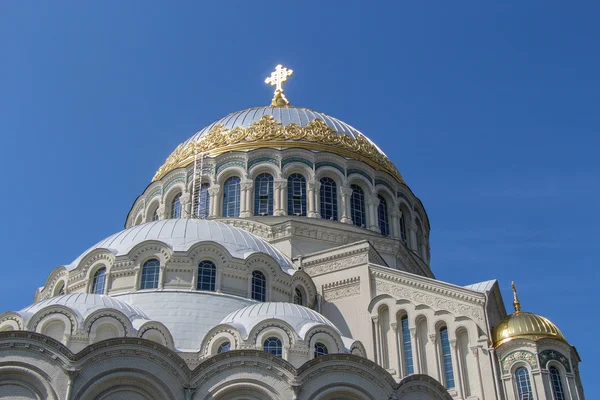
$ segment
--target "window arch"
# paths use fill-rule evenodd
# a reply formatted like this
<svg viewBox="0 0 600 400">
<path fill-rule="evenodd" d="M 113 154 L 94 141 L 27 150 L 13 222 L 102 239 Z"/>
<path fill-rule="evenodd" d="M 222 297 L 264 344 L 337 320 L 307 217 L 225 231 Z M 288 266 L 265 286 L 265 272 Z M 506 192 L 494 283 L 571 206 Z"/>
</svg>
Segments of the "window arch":
<svg viewBox="0 0 600 400">
<path fill-rule="evenodd" d="M 65 288 L 66 286 L 65 281 L 60 281 L 55 287 L 53 296 L 65 295 Z"/>
<path fill-rule="evenodd" d="M 223 208 L 222 217 L 239 217 L 240 213 L 240 201 L 241 181 L 239 177 L 235 176 L 227 179 L 224 184 L 223 191 Z"/>
<path fill-rule="evenodd" d="M 378 194 L 379 203 L 378 208 L 378 218 L 379 226 L 381 234 L 385 236 L 389 236 L 390 232 L 389 227 L 389 223 L 387 203 L 384 197 Z"/>
<path fill-rule="evenodd" d="M 262 272 L 258 271 L 252 271 L 252 299 L 263 302 L 266 301 L 266 277 Z"/>
<path fill-rule="evenodd" d="M 401 210 L 401 214 L 399 223 L 400 227 L 400 237 L 402 242 L 406 245 L 408 245 L 408 237 L 406 224 L 407 216 L 406 212 L 403 210 Z"/>
<path fill-rule="evenodd" d="M 230 342 L 226 341 L 228 342 L 225 342 L 220 345 L 219 346 L 217 352 L 218 354 L 222 353 L 227 352 L 230 350 L 231 346 Z"/>
<path fill-rule="evenodd" d="M 104 294 L 105 290 L 106 274 L 106 269 L 104 266 L 96 271 L 93 278 L 91 294 L 97 294 L 101 295 Z"/>
<path fill-rule="evenodd" d="M 527 368 L 523 367 L 518 367 L 515 372 L 515 379 L 517 388 L 518 400 L 529 400 L 533 399 L 533 395 L 529 375 Z"/>
<path fill-rule="evenodd" d="M 280 339 L 275 337 L 269 337 L 264 341 L 263 348 L 264 351 L 277 357 L 282 357 L 282 343 Z"/>
<path fill-rule="evenodd" d="M 197 201 L 195 205 L 194 215 L 201 219 L 205 219 L 209 217 L 210 199 L 209 193 L 210 183 L 203 183 L 198 190 L 197 196 Z"/>
<path fill-rule="evenodd" d="M 412 349 L 411 336 L 408 323 L 408 318 L 406 315 L 401 318 L 401 328 L 402 342 L 403 356 L 404 368 L 405 376 L 410 375 L 414 373 L 414 367 Z"/>
<path fill-rule="evenodd" d="M 288 215 L 303 216 L 307 216 L 306 205 L 306 180 L 304 176 L 297 173 L 295 173 L 288 176 Z"/>
<path fill-rule="evenodd" d="M 299 288 L 295 288 L 294 294 L 293 303 L 299 305 L 303 305 L 303 296 L 302 292 Z"/>
<path fill-rule="evenodd" d="M 157 221 L 159 220 L 158 209 L 159 208 L 155 209 L 152 215 L 152 221 Z"/>
<path fill-rule="evenodd" d="M 158 288 L 159 277 L 160 267 L 160 261 L 156 259 L 152 259 L 145 262 L 142 269 L 142 274 L 141 278 L 140 289 L 153 289 Z"/>
<path fill-rule="evenodd" d="M 364 193 L 361 187 L 354 184 L 350 186 L 352 192 L 350 202 L 351 217 L 354 225 L 361 227 L 365 227 L 366 225 L 365 206 Z"/>
<path fill-rule="evenodd" d="M 171 203 L 171 218 L 181 218 L 182 214 L 181 199 L 181 193 L 178 193 L 173 199 Z"/>
<path fill-rule="evenodd" d="M 197 290 L 216 291 L 216 267 L 214 263 L 210 261 L 201 261 L 198 266 Z"/>
<path fill-rule="evenodd" d="M 324 344 L 320 342 L 316 342 L 314 346 L 314 358 L 316 358 L 320 356 L 323 356 L 328 355 L 328 350 L 325 344 Z"/>
<path fill-rule="evenodd" d="M 565 400 L 565 393 L 562 382 L 560 373 L 558 369 L 554 366 L 550 366 L 548 369 L 550 374 L 550 378 L 552 387 L 552 391 L 554 396 L 554 400 Z"/>
<path fill-rule="evenodd" d="M 273 187 L 274 183 L 273 176 L 267 173 L 261 173 L 255 179 L 255 191 L 254 214 L 255 216 L 264 215 L 273 215 Z"/>
<path fill-rule="evenodd" d="M 320 179 L 320 214 L 323 219 L 336 220 L 338 219 L 337 204 L 337 189 L 336 184 L 334 180 L 328 177 L 325 177 Z"/>
<path fill-rule="evenodd" d="M 446 327 L 442 327 L 439 331 L 440 336 L 442 359 L 442 363 L 444 378 L 445 387 L 448 389 L 454 388 L 455 386 L 451 353 L 451 350 L 448 335 L 448 331 Z"/>
</svg>

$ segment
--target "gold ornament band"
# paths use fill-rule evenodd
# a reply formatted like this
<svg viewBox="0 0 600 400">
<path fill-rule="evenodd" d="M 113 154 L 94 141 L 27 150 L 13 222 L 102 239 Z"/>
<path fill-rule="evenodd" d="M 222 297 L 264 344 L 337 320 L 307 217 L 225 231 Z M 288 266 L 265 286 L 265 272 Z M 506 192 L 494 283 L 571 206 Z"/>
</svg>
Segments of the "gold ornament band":
<svg viewBox="0 0 600 400">
<path fill-rule="evenodd" d="M 285 126 L 269 115 L 265 115 L 247 127 L 237 127 L 231 130 L 227 129 L 221 124 L 214 125 L 209 132 L 201 136 L 198 140 L 190 142 L 186 145 L 180 144 L 155 174 L 153 181 L 159 180 L 169 172 L 175 169 L 185 167 L 193 162 L 195 154 L 202 153 L 209 156 L 216 156 L 226 152 L 235 151 L 245 151 L 268 147 L 280 149 L 287 148 L 300 148 L 317 151 L 329 152 L 364 162 L 374 168 L 388 173 L 401 183 L 405 183 L 402 176 L 390 160 L 382 153 L 367 138 L 360 134 L 356 139 L 346 134 L 340 134 L 331 128 L 321 119 L 315 119 L 303 127 L 292 123 Z"/>
</svg>

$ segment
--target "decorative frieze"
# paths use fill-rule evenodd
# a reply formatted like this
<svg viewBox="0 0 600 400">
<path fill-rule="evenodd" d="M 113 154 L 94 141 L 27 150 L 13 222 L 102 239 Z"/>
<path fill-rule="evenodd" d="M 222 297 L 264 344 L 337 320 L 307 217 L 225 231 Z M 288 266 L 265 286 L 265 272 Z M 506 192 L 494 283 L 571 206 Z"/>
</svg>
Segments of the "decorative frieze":
<svg viewBox="0 0 600 400">
<path fill-rule="evenodd" d="M 538 365 L 537 359 L 534 353 L 528 351 L 522 350 L 517 350 L 506 355 L 501 361 L 503 373 L 505 374 L 509 374 L 511 365 L 515 362 L 519 361 L 523 361 L 530 365 L 531 369 L 537 369 Z"/>
<path fill-rule="evenodd" d="M 323 285 L 323 296 L 326 301 L 332 301 L 339 300 L 344 298 L 353 297 L 360 295 L 360 277 L 354 277 L 352 278 L 343 280 Z"/>
</svg>

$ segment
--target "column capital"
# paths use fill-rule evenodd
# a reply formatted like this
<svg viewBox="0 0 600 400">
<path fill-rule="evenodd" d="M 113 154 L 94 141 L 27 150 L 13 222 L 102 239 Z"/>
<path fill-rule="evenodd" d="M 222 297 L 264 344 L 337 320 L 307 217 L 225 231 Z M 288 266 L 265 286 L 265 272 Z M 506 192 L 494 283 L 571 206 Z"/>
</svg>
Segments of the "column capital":
<svg viewBox="0 0 600 400">
<path fill-rule="evenodd" d="M 391 324 L 390 322 L 390 327 L 392 328 L 394 332 L 397 332 L 398 330 L 398 324 L 396 322 L 392 322 Z"/>
<path fill-rule="evenodd" d="M 220 190 L 220 185 L 211 185 L 213 186 L 209 187 L 208 192 L 211 196 L 214 195 L 218 194 Z"/>
<path fill-rule="evenodd" d="M 378 325 L 379 321 L 379 317 L 377 316 L 372 316 L 371 318 L 373 322 L 374 323 Z"/>
<path fill-rule="evenodd" d="M 458 343 L 456 339 L 449 339 L 449 342 L 452 347 L 452 348 L 456 350 L 457 346 Z"/>
<path fill-rule="evenodd" d="M 340 189 L 340 193 L 345 196 L 348 196 L 352 194 L 352 189 L 348 187 L 341 186 Z"/>
<path fill-rule="evenodd" d="M 436 333 L 432 333 L 428 335 L 430 342 L 435 343 L 436 343 L 437 336 Z"/>
</svg>

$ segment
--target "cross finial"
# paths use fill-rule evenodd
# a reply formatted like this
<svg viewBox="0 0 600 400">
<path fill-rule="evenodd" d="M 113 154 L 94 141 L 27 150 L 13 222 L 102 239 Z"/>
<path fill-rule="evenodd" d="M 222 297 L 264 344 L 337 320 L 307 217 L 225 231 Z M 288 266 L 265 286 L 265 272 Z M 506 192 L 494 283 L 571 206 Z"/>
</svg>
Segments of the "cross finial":
<svg viewBox="0 0 600 400">
<path fill-rule="evenodd" d="M 521 311 L 521 306 L 518 298 L 516 289 L 514 281 L 513 281 L 511 285 L 512 286 L 513 294 L 513 305 L 516 313 Z"/>
<path fill-rule="evenodd" d="M 282 88 L 282 84 L 287 80 L 287 78 L 293 75 L 293 70 L 285 68 L 280 64 L 276 66 L 274 73 L 273 71 L 270 77 L 266 78 L 265 83 L 275 87 L 274 96 L 272 100 L 271 106 L 289 106 L 289 102 L 285 96 Z"/>
</svg>

